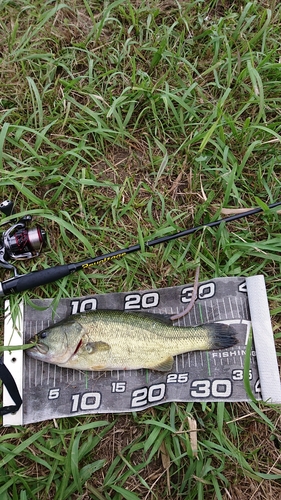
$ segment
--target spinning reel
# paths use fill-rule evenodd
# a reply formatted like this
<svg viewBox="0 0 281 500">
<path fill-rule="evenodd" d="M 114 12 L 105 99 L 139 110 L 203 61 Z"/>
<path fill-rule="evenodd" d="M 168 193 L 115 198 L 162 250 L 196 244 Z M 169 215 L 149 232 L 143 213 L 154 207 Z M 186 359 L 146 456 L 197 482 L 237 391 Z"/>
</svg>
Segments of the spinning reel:
<svg viewBox="0 0 281 500">
<path fill-rule="evenodd" d="M 13 270 L 15 276 L 19 276 L 17 268 L 8 261 L 12 260 L 24 260 L 36 257 L 38 256 L 47 242 L 46 233 L 38 224 L 32 228 L 29 227 L 33 217 L 27 214 L 0 235 L 0 266 L 6 269 Z M 0 204 L 0 211 L 7 216 L 11 215 L 13 210 L 13 202 L 9 201 L 5 201 Z"/>
<path fill-rule="evenodd" d="M 54 282 L 80 270 L 84 270 L 103 263 L 107 263 L 113 260 L 124 257 L 128 254 L 142 250 L 141 244 L 137 244 L 78 262 L 60 265 L 24 274 L 19 275 L 16 268 L 7 261 L 12 260 L 23 260 L 38 256 L 43 247 L 46 245 L 46 232 L 38 225 L 33 228 L 28 227 L 32 219 L 31 215 L 27 215 L 22 218 L 2 234 L 0 238 L 0 266 L 14 271 L 14 276 L 6 281 L 0 282 L 0 297 L 29 290 L 40 286 Z M 169 234 L 161 237 L 146 241 L 144 246 L 147 248 L 193 234 L 208 227 L 214 227 L 219 225 L 223 222 L 226 223 L 263 212 L 263 208 L 257 207 L 244 212 L 240 212 L 225 218 L 213 221 L 175 233 Z M 0 206 L 0 211 L 8 216 L 12 214 L 13 203 L 9 201 L 5 201 Z M 267 206 L 267 209 L 272 209 L 281 205 L 281 200 Z"/>
</svg>

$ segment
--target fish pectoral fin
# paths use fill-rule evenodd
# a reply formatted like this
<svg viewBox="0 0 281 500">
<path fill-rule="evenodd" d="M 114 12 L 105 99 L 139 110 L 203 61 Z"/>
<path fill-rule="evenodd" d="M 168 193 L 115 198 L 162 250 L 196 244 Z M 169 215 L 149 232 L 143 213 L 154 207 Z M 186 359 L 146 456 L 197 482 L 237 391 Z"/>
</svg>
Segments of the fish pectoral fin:
<svg viewBox="0 0 281 500">
<path fill-rule="evenodd" d="M 166 372 L 171 370 L 174 362 L 174 360 L 173 356 L 170 356 L 166 358 L 157 365 L 155 365 L 152 367 L 151 368 L 158 371 Z"/>
<path fill-rule="evenodd" d="M 110 350 L 110 345 L 102 341 L 99 341 L 95 342 L 91 342 L 87 343 L 85 347 L 89 354 L 100 351 L 106 351 Z"/>
</svg>

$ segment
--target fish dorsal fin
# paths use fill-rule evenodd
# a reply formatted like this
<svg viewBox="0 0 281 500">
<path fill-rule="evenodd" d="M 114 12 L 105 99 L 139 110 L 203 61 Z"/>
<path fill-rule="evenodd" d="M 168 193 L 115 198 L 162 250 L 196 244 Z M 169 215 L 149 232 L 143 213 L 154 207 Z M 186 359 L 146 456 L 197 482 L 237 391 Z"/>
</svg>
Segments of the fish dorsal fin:
<svg viewBox="0 0 281 500">
<path fill-rule="evenodd" d="M 85 346 L 86 349 L 89 354 L 95 353 L 99 351 L 106 351 L 110 350 L 110 345 L 105 342 L 101 341 L 96 341 L 98 342 L 88 342 Z"/>
<path fill-rule="evenodd" d="M 151 369 L 159 371 L 164 372 L 170 371 L 172 369 L 174 360 L 173 356 L 169 356 L 163 360 L 158 364 L 152 367 L 151 368 Z"/>
</svg>

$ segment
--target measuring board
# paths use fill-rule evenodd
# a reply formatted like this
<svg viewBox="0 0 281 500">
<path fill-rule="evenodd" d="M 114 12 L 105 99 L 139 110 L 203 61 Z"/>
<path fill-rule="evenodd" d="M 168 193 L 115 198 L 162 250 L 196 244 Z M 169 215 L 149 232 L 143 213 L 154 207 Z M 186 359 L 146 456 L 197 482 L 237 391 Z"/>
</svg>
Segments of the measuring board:
<svg viewBox="0 0 281 500">
<path fill-rule="evenodd" d="M 252 394 L 258 400 L 263 398 L 272 402 L 281 402 L 280 382 L 263 275 L 250 278 L 219 278 L 200 283 L 195 305 L 190 313 L 174 324 L 181 326 L 194 326 L 199 324 L 218 322 L 232 324 L 237 333 L 238 344 L 229 349 L 191 352 L 176 356 L 172 370 L 166 373 L 149 370 L 98 372 L 88 372 L 58 367 L 30 358 L 21 351 L 6 351 L 4 361 L 16 380 L 23 399 L 23 406 L 16 414 L 3 416 L 3 425 L 27 424 L 54 418 L 93 413 L 130 412 L 169 402 L 243 401 L 250 400 L 244 388 L 244 363 L 247 343 L 252 324 L 254 340 L 251 348 L 249 378 Z M 27 343 L 34 334 L 72 314 L 98 309 L 114 309 L 128 311 L 142 311 L 172 315 L 184 309 L 190 300 L 193 288 L 191 284 L 173 287 L 124 293 L 112 293 L 69 299 L 61 299 L 55 311 L 52 308 L 52 299 L 34 300 L 35 308 L 24 304 L 15 326 L 8 317 L 5 324 L 5 345 Z M 11 404 L 8 394 L 4 387 L 4 405 Z M 262 330 L 256 337 L 255 330 L 261 323 Z M 263 372 L 259 369 L 263 360 Z"/>
</svg>

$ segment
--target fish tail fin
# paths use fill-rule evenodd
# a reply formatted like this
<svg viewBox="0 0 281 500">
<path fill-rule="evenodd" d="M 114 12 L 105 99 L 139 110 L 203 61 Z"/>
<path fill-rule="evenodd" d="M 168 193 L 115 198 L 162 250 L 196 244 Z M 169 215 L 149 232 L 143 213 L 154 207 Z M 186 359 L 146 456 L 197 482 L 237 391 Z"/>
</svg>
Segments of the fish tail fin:
<svg viewBox="0 0 281 500">
<path fill-rule="evenodd" d="M 211 349 L 224 349 L 229 348 L 237 344 L 238 340 L 236 336 L 237 333 L 233 327 L 229 325 L 222 323 L 215 323 L 211 324 L 208 324 L 208 328 L 210 336 Z"/>
</svg>

